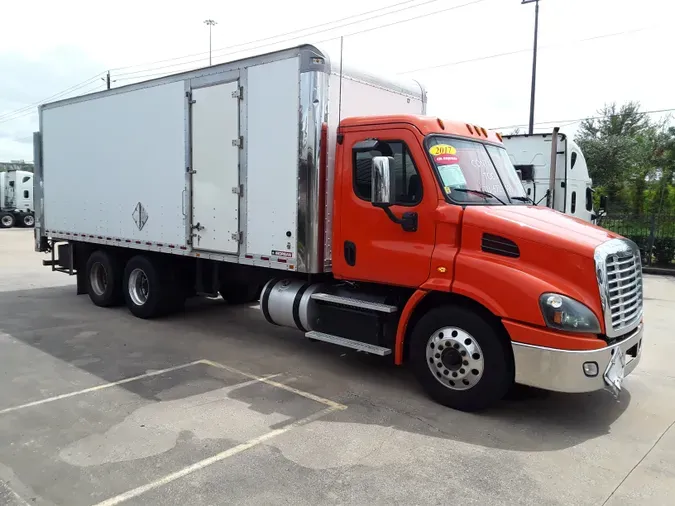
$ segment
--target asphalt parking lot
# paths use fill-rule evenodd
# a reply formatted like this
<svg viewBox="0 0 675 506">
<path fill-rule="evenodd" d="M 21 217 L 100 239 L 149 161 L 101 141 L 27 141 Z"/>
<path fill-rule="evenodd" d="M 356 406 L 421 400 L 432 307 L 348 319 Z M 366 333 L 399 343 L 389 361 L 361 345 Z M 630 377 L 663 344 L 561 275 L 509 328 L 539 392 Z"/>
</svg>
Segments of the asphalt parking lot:
<svg viewBox="0 0 675 506">
<path fill-rule="evenodd" d="M 123 308 L 102 310 L 74 292 L 74 279 L 41 266 L 41 256 L 32 252 L 31 230 L 0 230 L 0 505 L 78 505 L 357 504 L 474 504 L 575 505 L 672 504 L 675 485 L 675 371 L 675 278 L 645 276 L 646 328 L 642 362 L 624 384 L 625 389 L 618 402 L 608 393 L 563 395 L 522 388 L 498 406 L 480 414 L 465 414 L 442 407 L 427 399 L 408 373 L 376 358 L 309 341 L 293 330 L 270 327 L 253 306 L 228 307 L 223 301 L 196 301 L 182 314 L 160 321 L 138 321 Z"/>
</svg>

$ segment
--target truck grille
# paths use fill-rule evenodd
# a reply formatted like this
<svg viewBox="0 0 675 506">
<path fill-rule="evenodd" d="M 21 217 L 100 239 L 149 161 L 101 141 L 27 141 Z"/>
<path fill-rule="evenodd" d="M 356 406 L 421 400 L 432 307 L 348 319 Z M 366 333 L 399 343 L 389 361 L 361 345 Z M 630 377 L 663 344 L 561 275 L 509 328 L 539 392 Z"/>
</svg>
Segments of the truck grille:
<svg viewBox="0 0 675 506">
<path fill-rule="evenodd" d="M 607 295 L 606 324 L 611 326 L 611 334 L 616 335 L 620 334 L 622 330 L 639 323 L 643 310 L 643 294 L 642 269 L 639 254 L 632 251 L 619 252 L 606 256 L 606 291 Z"/>
</svg>

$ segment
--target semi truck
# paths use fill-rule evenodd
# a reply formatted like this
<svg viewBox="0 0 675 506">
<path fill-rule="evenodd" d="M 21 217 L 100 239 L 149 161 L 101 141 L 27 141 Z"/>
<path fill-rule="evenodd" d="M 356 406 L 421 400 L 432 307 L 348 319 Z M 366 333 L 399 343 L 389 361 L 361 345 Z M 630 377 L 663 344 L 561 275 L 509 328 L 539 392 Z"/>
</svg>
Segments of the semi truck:
<svg viewBox="0 0 675 506">
<path fill-rule="evenodd" d="M 524 134 L 503 135 L 503 142 L 509 154 L 511 161 L 520 175 L 528 197 L 536 204 L 543 205 L 588 222 L 595 222 L 598 216 L 593 206 L 593 188 L 586 161 L 581 149 L 575 141 L 555 128 L 552 133 Z"/>
<path fill-rule="evenodd" d="M 20 226 L 31 227 L 34 225 L 33 185 L 33 173 L 28 171 L 16 170 L 0 171 L 0 228 L 11 228 L 18 225 Z"/>
<path fill-rule="evenodd" d="M 569 393 L 607 389 L 618 395 L 624 377 L 634 369 L 641 356 L 643 329 L 642 271 L 636 244 L 615 234 L 547 208 L 532 206 L 500 137 L 475 124 L 425 116 L 426 92 L 419 83 L 391 80 L 331 63 L 328 54 L 313 46 L 307 45 L 47 104 L 39 107 L 40 129 L 34 135 L 36 211 L 35 250 L 52 254 L 44 264 L 77 277 L 77 293 L 86 293 L 97 307 L 125 304 L 136 317 L 152 318 L 180 311 L 187 296 L 221 296 L 230 303 L 260 302 L 260 312 L 270 324 L 299 329 L 307 338 L 384 357 L 397 365 L 408 364 L 433 400 L 460 410 L 480 410 L 500 400 L 514 383 Z M 77 181 L 82 192 L 73 199 L 70 181 Z"/>
</svg>

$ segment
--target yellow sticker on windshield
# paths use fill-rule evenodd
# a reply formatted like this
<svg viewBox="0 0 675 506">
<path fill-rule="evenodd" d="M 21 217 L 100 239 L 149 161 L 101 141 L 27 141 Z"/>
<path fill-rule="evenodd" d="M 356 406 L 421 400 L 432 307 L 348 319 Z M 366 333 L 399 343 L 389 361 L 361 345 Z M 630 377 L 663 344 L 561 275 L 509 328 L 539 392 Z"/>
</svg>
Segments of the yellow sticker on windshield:
<svg viewBox="0 0 675 506">
<path fill-rule="evenodd" d="M 444 187 L 446 194 L 450 194 L 451 192 L 451 188 L 448 186 L 446 186 Z"/>
<path fill-rule="evenodd" d="M 429 153 L 433 156 L 446 155 L 454 155 L 458 152 L 453 146 L 445 144 L 440 144 L 433 146 L 429 149 Z"/>
</svg>

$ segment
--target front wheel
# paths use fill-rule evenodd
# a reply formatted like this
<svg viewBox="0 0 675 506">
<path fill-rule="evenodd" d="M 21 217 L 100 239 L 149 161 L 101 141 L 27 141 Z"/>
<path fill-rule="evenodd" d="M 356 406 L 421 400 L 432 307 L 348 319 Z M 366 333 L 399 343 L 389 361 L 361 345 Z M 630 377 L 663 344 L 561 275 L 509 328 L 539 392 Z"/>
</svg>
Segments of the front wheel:
<svg viewBox="0 0 675 506">
<path fill-rule="evenodd" d="M 475 312 L 463 307 L 448 305 L 433 309 L 421 318 L 414 328 L 411 337 L 411 359 L 415 374 L 422 386 L 433 399 L 446 406 L 465 411 L 473 411 L 485 408 L 504 397 L 513 383 L 514 377 L 512 352 L 508 342 L 492 324 Z"/>
</svg>

